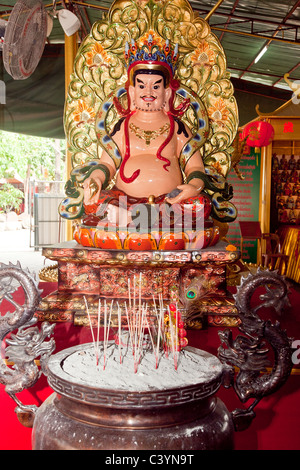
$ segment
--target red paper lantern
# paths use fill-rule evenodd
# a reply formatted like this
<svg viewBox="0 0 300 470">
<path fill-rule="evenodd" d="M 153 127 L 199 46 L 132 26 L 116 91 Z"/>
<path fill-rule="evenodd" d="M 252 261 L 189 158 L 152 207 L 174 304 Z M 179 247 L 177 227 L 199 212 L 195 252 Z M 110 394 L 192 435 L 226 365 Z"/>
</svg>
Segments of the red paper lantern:
<svg viewBox="0 0 300 470">
<path fill-rule="evenodd" d="M 243 131 L 243 138 L 246 138 L 248 136 L 246 143 L 248 145 L 251 147 L 263 147 L 269 145 L 273 139 L 274 135 L 274 130 L 273 126 L 269 123 L 264 121 L 256 121 L 250 123 L 246 125 Z"/>
</svg>

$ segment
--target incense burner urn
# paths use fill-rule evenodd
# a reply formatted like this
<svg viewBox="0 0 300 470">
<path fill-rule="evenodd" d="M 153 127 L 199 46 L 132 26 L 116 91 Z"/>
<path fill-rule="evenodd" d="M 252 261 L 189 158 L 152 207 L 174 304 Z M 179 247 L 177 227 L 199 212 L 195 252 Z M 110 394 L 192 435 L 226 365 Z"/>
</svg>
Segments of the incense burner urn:
<svg viewBox="0 0 300 470">
<path fill-rule="evenodd" d="M 49 384 L 54 392 L 40 407 L 35 417 L 33 429 L 33 448 L 37 450 L 57 450 L 61 449 L 86 450 L 159 450 L 233 449 L 234 430 L 233 423 L 229 412 L 221 400 L 214 396 L 222 381 L 222 365 L 215 356 L 194 348 L 186 348 L 195 356 L 201 356 L 202 361 L 208 361 L 212 364 L 211 371 L 204 380 L 198 383 L 188 383 L 184 386 L 160 388 L 155 385 L 157 371 L 153 366 L 153 388 L 147 391 L 133 390 L 130 386 L 123 390 L 104 388 L 90 385 L 78 377 L 75 370 L 73 375 L 65 371 L 64 365 L 71 356 L 78 353 L 77 361 L 87 348 L 93 348 L 92 344 L 87 344 L 65 350 L 52 356 L 49 361 L 47 376 Z M 100 370 L 99 374 L 108 373 Z"/>
</svg>

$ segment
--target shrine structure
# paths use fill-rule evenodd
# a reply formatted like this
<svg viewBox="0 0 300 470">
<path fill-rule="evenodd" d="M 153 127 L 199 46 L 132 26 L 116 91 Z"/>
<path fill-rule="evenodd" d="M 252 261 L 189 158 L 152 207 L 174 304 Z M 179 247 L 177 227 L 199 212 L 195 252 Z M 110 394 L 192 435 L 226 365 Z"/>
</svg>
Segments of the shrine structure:
<svg viewBox="0 0 300 470">
<path fill-rule="evenodd" d="M 127 299 L 129 283 L 140 278 L 142 298 L 150 302 L 154 294 L 163 295 L 164 300 L 178 303 L 189 326 L 201 327 L 203 323 L 232 325 L 236 323 L 234 302 L 226 287 L 226 266 L 238 260 L 240 255 L 235 247 L 226 242 L 227 225 L 237 217 L 236 209 L 231 202 L 233 190 L 226 179 L 231 167 L 232 144 L 238 130 L 238 111 L 223 48 L 205 20 L 196 15 L 186 0 L 164 1 L 147 1 L 117 0 L 103 18 L 95 23 L 78 50 L 66 100 L 64 122 L 72 168 L 65 188 L 66 196 L 59 206 L 60 215 L 73 223 L 74 240 L 42 250 L 45 257 L 58 263 L 58 290 L 44 299 L 37 314 L 39 318 L 54 321 L 73 321 L 81 326 L 87 321 L 83 297 L 88 298 L 92 312 L 99 298 Z"/>
<path fill-rule="evenodd" d="M 8 335 L 5 355 L 14 368 L 1 361 L 0 381 L 17 405 L 16 412 L 21 423 L 32 428 L 32 447 L 36 450 L 199 450 L 234 449 L 234 431 L 246 430 L 256 415 L 254 409 L 261 399 L 278 390 L 288 380 L 292 367 L 291 340 L 278 322 L 264 321 L 257 313 L 260 308 L 274 307 L 278 314 L 288 306 L 288 286 L 278 273 L 259 269 L 255 275 L 243 277 L 234 299 L 226 290 L 226 267 L 239 259 L 240 253 L 226 241 L 227 226 L 238 215 L 231 201 L 233 191 L 226 178 L 231 166 L 237 170 L 238 160 L 231 162 L 232 144 L 237 132 L 238 114 L 223 49 L 206 21 L 196 16 L 186 0 L 115 0 L 107 15 L 95 23 L 89 36 L 83 41 L 76 57 L 65 109 L 65 128 L 72 160 L 72 169 L 66 185 L 66 198 L 60 203 L 59 214 L 74 223 L 73 240 L 43 249 L 45 257 L 58 263 L 58 290 L 41 300 L 35 280 L 18 266 L 0 265 L 1 298 L 11 301 L 16 311 L 4 314 L 0 323 L 0 338 L 3 346 Z M 186 327 L 201 327 L 205 324 L 234 326 L 238 323 L 241 334 L 235 338 L 228 327 L 219 332 L 218 356 L 189 346 Z M 78 325 L 89 324 L 94 342 L 70 347 L 52 355 L 56 346 L 52 333 L 56 322 L 73 322 Z M 23 404 L 16 395 L 37 382 L 43 372 L 53 392 L 40 406 Z M 251 400 L 249 407 L 230 412 L 216 394 L 221 385 L 233 388 L 242 405 Z M 25 296 L 24 306 L 12 299 L 15 280 L 19 282 Z M 262 286 L 266 291 L 255 306 L 251 300 Z M 273 366 L 269 368 L 271 355 L 266 343 L 272 347 Z M 114 334 L 113 342 L 108 338 L 111 326 Z M 41 329 L 33 325 L 41 320 Z M 64 333 L 63 346 L 69 333 Z M 35 362 L 40 357 L 40 370 Z M 99 336 L 103 325 L 103 341 Z"/>
</svg>

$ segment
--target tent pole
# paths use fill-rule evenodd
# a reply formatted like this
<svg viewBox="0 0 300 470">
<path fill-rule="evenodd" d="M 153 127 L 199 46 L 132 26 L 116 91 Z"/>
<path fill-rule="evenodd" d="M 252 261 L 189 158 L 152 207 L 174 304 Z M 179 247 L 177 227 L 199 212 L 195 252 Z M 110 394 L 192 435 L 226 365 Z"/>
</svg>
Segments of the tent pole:
<svg viewBox="0 0 300 470">
<path fill-rule="evenodd" d="M 74 62 L 78 47 L 77 32 L 71 36 L 65 35 L 65 49 L 64 47 L 65 55 L 65 96 L 67 97 L 68 90 L 70 82 L 70 78 L 73 71 Z M 71 163 L 71 154 L 66 147 L 66 174 L 68 179 L 72 168 Z M 73 221 L 67 220 L 66 225 L 66 240 L 72 240 L 73 237 L 72 222 Z"/>
</svg>

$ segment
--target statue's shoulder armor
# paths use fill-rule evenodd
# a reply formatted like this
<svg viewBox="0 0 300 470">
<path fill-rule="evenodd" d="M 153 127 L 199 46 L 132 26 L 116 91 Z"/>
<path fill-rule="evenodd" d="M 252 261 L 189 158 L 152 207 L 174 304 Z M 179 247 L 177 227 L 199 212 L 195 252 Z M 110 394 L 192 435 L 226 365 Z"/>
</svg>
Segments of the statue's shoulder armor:
<svg viewBox="0 0 300 470">
<path fill-rule="evenodd" d="M 186 138 L 190 137 L 189 136 L 185 125 L 179 118 L 174 116 L 174 119 L 177 124 L 178 124 L 178 128 L 177 133 L 179 134 L 183 133 Z"/>
<path fill-rule="evenodd" d="M 120 118 L 118 122 L 115 125 L 110 135 L 110 137 L 112 137 L 119 131 L 120 131 L 121 126 L 122 124 L 125 119 L 125 117 L 121 117 L 123 118 Z"/>
</svg>

